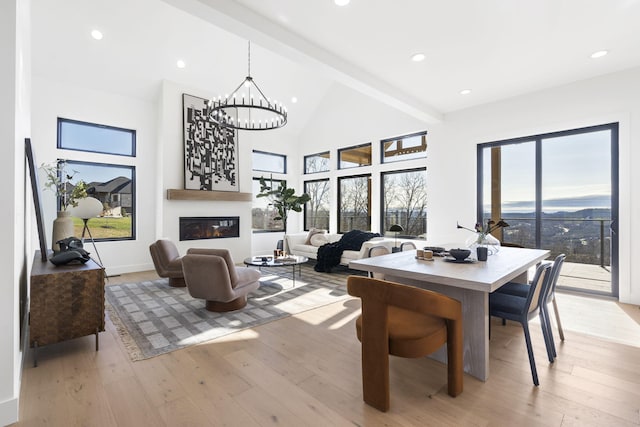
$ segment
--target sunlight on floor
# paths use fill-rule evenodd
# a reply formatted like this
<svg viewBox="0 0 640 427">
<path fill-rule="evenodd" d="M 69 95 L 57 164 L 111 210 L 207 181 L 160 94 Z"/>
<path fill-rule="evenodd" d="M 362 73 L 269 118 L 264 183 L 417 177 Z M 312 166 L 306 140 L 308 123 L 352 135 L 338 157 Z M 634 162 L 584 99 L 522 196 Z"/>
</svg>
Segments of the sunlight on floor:
<svg viewBox="0 0 640 427">
<path fill-rule="evenodd" d="M 556 292 L 556 296 L 560 314 L 560 318 L 566 335 L 567 331 L 574 331 L 620 343 L 640 348 L 640 308 L 636 306 L 625 305 L 624 307 L 630 310 L 637 311 L 638 316 L 632 316 L 616 301 Z M 551 313 L 552 322 L 555 322 L 555 316 Z"/>
</svg>

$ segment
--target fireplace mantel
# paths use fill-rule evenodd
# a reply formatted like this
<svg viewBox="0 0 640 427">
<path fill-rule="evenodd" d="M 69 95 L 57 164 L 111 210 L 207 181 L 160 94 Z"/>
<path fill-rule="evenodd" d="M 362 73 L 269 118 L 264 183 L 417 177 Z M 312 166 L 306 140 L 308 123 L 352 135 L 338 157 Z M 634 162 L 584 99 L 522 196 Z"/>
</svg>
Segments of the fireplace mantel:
<svg viewBox="0 0 640 427">
<path fill-rule="evenodd" d="M 239 201 L 248 202 L 252 201 L 253 193 L 233 192 L 214 191 L 198 190 L 167 189 L 167 200 L 193 200 L 216 201 Z"/>
</svg>

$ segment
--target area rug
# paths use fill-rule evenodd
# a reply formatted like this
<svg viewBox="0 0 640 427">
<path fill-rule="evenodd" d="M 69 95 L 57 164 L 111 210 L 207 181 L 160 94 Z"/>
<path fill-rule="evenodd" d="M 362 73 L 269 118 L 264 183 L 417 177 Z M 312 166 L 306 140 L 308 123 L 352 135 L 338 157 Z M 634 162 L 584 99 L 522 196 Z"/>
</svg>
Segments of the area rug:
<svg viewBox="0 0 640 427">
<path fill-rule="evenodd" d="M 249 295 L 247 306 L 243 309 L 227 313 L 215 313 L 206 310 L 204 300 L 191 298 L 186 288 L 169 287 L 167 279 L 110 285 L 105 288 L 107 311 L 133 361 L 146 359 L 289 316 L 348 298 L 346 290 L 346 279 L 349 274 L 363 274 L 352 270 L 338 269 L 331 274 L 314 272 L 312 264 L 301 265 L 301 275 L 296 268 L 295 287 L 292 278 L 292 267 L 262 268 L 261 287 Z"/>
</svg>

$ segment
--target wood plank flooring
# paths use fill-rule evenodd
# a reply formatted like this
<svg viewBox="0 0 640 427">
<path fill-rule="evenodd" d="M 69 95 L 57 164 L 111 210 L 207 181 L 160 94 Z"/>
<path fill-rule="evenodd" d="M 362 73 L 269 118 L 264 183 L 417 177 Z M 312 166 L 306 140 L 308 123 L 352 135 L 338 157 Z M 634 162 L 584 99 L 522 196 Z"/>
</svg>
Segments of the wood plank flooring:
<svg viewBox="0 0 640 427">
<path fill-rule="evenodd" d="M 559 294 L 558 299 L 567 341 L 558 344 L 558 359 L 549 365 L 538 324 L 531 327 L 541 386 L 533 387 L 521 326 L 511 323 L 501 327 L 499 320 L 492 320 L 490 379 L 485 383 L 465 375 L 464 392 L 455 399 L 446 394 L 446 368 L 431 359 L 391 359 L 391 410 L 385 414 L 362 403 L 360 367 L 360 346 L 355 336 L 353 320 L 359 312 L 359 300 L 352 299 L 313 310 L 202 344 L 139 362 L 131 362 L 110 319 L 100 338 L 100 351 L 96 352 L 94 337 L 86 337 L 41 348 L 38 353 L 39 366 L 35 369 L 29 356 L 23 372 L 19 426 L 423 426 L 640 426 L 640 308 L 610 301 Z M 155 272 L 144 272 L 110 279 L 109 284 L 155 278 Z M 595 329 L 597 337 L 588 333 Z"/>
</svg>

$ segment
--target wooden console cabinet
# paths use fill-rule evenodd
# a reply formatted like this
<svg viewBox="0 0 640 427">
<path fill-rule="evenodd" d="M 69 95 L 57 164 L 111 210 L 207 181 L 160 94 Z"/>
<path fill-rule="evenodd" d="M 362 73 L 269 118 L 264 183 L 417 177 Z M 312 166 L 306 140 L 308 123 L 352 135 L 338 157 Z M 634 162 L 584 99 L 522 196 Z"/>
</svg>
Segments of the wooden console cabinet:
<svg viewBox="0 0 640 427">
<path fill-rule="evenodd" d="M 42 261 L 38 250 L 35 255 L 31 273 L 30 296 L 29 338 L 30 346 L 34 348 L 34 366 L 37 366 L 37 347 L 94 334 L 96 338 L 96 352 L 99 348 L 98 333 L 105 330 L 105 299 L 104 295 L 105 277 L 104 269 L 92 260 L 80 265 L 56 266 L 48 261 Z"/>
</svg>

